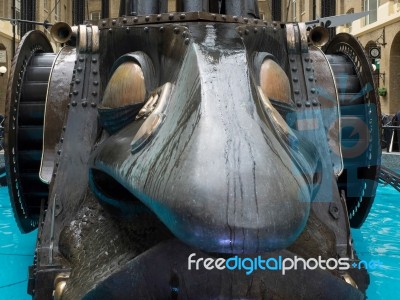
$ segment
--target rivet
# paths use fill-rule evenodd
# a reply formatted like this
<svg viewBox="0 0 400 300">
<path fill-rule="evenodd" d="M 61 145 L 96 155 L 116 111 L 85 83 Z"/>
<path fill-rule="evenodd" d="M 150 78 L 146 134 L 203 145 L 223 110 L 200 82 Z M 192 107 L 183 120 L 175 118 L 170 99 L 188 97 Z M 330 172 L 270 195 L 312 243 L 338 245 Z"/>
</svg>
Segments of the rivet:
<svg viewBox="0 0 400 300">
<path fill-rule="evenodd" d="M 63 126 L 62 130 L 65 131 L 66 130 L 66 126 Z"/>
<path fill-rule="evenodd" d="M 173 20 L 174 16 L 175 15 L 171 13 L 170 15 L 169 13 L 169 20 Z"/>
<path fill-rule="evenodd" d="M 87 101 L 83 101 L 82 103 L 82 107 L 87 107 Z"/>
<path fill-rule="evenodd" d="M 298 82 L 298 78 L 294 77 L 296 78 L 293 78 L 293 82 Z"/>
<path fill-rule="evenodd" d="M 295 59 L 294 58 L 290 58 L 290 62 L 295 62 Z"/>
<path fill-rule="evenodd" d="M 216 14 L 212 14 L 211 16 L 212 16 L 215 21 L 217 17 Z"/>
<path fill-rule="evenodd" d="M 312 77 L 307 78 L 310 80 L 308 81 L 314 81 L 314 78 Z"/>
<path fill-rule="evenodd" d="M 294 92 L 296 95 L 300 94 L 300 91 L 299 90 L 295 90 Z"/>
<path fill-rule="evenodd" d="M 186 46 L 187 45 L 190 43 L 190 39 L 188 38 L 186 38 L 184 42 L 185 42 Z"/>
<path fill-rule="evenodd" d="M 76 101 L 72 101 L 71 105 L 74 107 L 78 104 L 77 103 Z"/>
<path fill-rule="evenodd" d="M 144 30 L 146 33 L 149 32 L 149 28 L 148 27 L 144 27 Z"/>
<path fill-rule="evenodd" d="M 254 28 L 254 33 L 257 33 L 258 31 L 258 29 L 256 28 Z"/>
<path fill-rule="evenodd" d="M 312 104 L 308 101 L 306 101 L 305 104 L 306 107 L 310 107 L 311 105 Z"/>
<path fill-rule="evenodd" d="M 99 82 L 98 84 L 98 81 L 93 81 L 93 85 L 96 86 L 98 86 Z"/>
<path fill-rule="evenodd" d="M 93 91 L 92 94 L 93 96 L 97 96 L 97 92 L 95 91 Z"/>
<path fill-rule="evenodd" d="M 82 62 L 84 61 L 84 58 L 83 57 L 79 57 L 79 61 Z"/>
<path fill-rule="evenodd" d="M 249 34 L 249 30 L 247 29 L 245 29 L 245 35 L 248 35 Z"/>
<path fill-rule="evenodd" d="M 164 32 L 164 27 L 162 25 L 159 29 L 160 32 Z"/>
<path fill-rule="evenodd" d="M 71 93 L 69 93 L 69 97 L 71 98 L 73 94 Z"/>
<path fill-rule="evenodd" d="M 123 18 L 123 23 L 127 23 L 127 18 Z"/>
<path fill-rule="evenodd" d="M 65 138 L 60 138 L 60 142 L 63 143 L 64 139 Z"/>
<path fill-rule="evenodd" d="M 297 107 L 301 107 L 302 105 L 302 103 L 300 102 L 296 102 Z"/>
<path fill-rule="evenodd" d="M 238 17 L 237 16 L 233 16 L 234 21 L 238 21 Z"/>
<path fill-rule="evenodd" d="M 145 16 L 145 20 L 147 23 L 150 19 L 150 17 L 149 16 Z"/>
<path fill-rule="evenodd" d="M 312 101 L 313 106 L 318 106 L 318 102 L 315 100 Z"/>
<path fill-rule="evenodd" d="M 98 72 L 97 70 L 93 70 L 92 72 L 95 76 L 96 74 L 97 76 Z"/>
<path fill-rule="evenodd" d="M 78 91 L 76 90 L 74 90 L 73 93 L 74 95 L 78 95 Z"/>
<path fill-rule="evenodd" d="M 74 84 L 73 80 L 72 82 L 71 80 L 70 85 L 73 86 Z"/>
<path fill-rule="evenodd" d="M 293 67 L 292 70 L 293 72 L 297 72 L 297 67 Z"/>
<path fill-rule="evenodd" d="M 116 20 L 114 18 L 112 21 L 112 25 L 115 25 L 116 24 Z"/>
<path fill-rule="evenodd" d="M 248 18 L 244 17 L 246 18 L 243 18 L 243 21 L 246 23 L 248 23 Z"/>
<path fill-rule="evenodd" d="M 180 32 L 180 29 L 177 27 L 174 28 L 174 33 L 177 34 Z"/>
<path fill-rule="evenodd" d="M 311 67 L 306 67 L 307 72 L 308 71 L 311 71 Z"/>
<path fill-rule="evenodd" d="M 305 62 L 309 62 L 310 59 L 307 57 L 303 60 L 305 60 Z"/>
<path fill-rule="evenodd" d="M 256 19 L 254 19 L 254 23 L 257 24 L 258 24 L 258 20 Z"/>
<path fill-rule="evenodd" d="M 81 82 L 80 79 L 76 79 L 75 81 L 77 85 L 78 84 Z"/>
<path fill-rule="evenodd" d="M 112 29 L 110 28 L 108 31 L 108 33 L 112 33 Z"/>
<path fill-rule="evenodd" d="M 77 70 L 78 72 L 82 72 L 83 68 L 82 70 L 82 67 L 78 67 Z"/>
<path fill-rule="evenodd" d="M 129 33 L 130 31 L 130 27 L 126 27 L 126 32 Z"/>
<path fill-rule="evenodd" d="M 103 21 L 102 22 L 102 26 L 106 26 L 107 22 L 105 20 Z"/>
<path fill-rule="evenodd" d="M 222 15 L 222 18 L 225 22 L 226 20 L 226 15 Z"/>
<path fill-rule="evenodd" d="M 316 89 L 315 88 L 311 88 L 311 93 L 314 94 L 316 93 Z"/>
<path fill-rule="evenodd" d="M 91 105 L 91 107 L 95 108 L 97 106 L 95 102 L 92 102 Z"/>
<path fill-rule="evenodd" d="M 273 23 L 273 26 L 277 26 L 277 22 L 275 20 Z"/>
<path fill-rule="evenodd" d="M 186 18 L 186 15 L 184 14 L 180 14 L 180 19 L 182 20 Z"/>
</svg>

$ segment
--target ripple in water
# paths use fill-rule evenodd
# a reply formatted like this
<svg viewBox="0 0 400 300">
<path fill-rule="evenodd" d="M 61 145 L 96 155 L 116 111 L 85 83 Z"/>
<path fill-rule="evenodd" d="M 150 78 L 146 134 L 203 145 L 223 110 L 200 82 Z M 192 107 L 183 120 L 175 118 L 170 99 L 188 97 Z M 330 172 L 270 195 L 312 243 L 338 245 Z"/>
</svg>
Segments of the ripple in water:
<svg viewBox="0 0 400 300">
<path fill-rule="evenodd" d="M 400 299 L 400 291 L 399 287 L 400 283 L 399 273 L 400 269 L 400 198 L 400 193 L 390 186 L 384 186 L 380 185 L 377 192 L 377 196 L 372 207 L 369 215 L 363 226 L 359 229 L 352 229 L 352 234 L 356 250 L 359 257 L 363 260 L 379 260 L 382 264 L 381 268 L 369 271 L 371 282 L 367 292 L 368 299 L 373 300 Z"/>
</svg>

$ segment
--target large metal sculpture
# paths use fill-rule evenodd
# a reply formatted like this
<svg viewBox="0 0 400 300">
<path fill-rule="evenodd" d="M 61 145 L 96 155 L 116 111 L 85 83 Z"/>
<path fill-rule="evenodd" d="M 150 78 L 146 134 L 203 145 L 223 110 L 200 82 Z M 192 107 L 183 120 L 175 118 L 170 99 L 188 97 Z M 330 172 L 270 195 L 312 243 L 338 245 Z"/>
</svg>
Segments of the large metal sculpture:
<svg viewBox="0 0 400 300">
<path fill-rule="evenodd" d="M 256 1 L 178 1 L 179 13 L 166 13 L 166 1 L 141 1 L 121 1 L 121 18 L 100 20 L 99 24 L 78 25 L 71 30 L 63 24 L 56 24 L 52 32 L 60 42 L 69 43 L 56 55 L 42 31 L 32 31 L 23 37 L 16 53 L 8 87 L 5 137 L 8 184 L 17 222 L 24 233 L 39 227 L 35 259 L 30 271 L 29 292 L 37 299 L 115 299 L 363 299 L 369 280 L 364 268 L 295 270 L 285 273 L 256 269 L 249 276 L 242 270 L 188 269 L 188 257 L 207 258 L 251 257 L 345 259 L 351 263 L 357 261 L 348 228 L 361 226 L 373 202 L 379 168 L 379 104 L 375 93 L 370 65 L 360 44 L 349 34 L 338 34 L 327 46 L 325 53 L 318 47 L 324 43 L 325 30 L 317 27 L 311 30 L 304 24 L 259 21 Z"/>
</svg>

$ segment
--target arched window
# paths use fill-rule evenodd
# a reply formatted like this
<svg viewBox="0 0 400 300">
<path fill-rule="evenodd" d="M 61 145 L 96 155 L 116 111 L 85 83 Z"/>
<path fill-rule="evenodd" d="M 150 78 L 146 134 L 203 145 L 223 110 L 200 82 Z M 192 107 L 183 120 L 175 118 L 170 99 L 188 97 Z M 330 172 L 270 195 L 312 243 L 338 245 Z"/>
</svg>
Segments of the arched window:
<svg viewBox="0 0 400 300">
<path fill-rule="evenodd" d="M 352 23 L 350 22 L 351 23 L 347 23 L 346 22 L 345 27 L 348 28 L 348 32 L 351 33 L 352 27 Z M 347 14 L 353 14 L 354 12 L 354 8 L 350 8 L 346 13 Z"/>
</svg>

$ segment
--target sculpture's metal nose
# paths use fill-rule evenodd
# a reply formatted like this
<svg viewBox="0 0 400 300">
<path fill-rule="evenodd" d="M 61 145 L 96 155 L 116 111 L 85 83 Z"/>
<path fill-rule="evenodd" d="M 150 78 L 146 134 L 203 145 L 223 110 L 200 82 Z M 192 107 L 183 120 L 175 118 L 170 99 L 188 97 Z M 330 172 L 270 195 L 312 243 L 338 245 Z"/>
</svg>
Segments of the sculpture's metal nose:
<svg viewBox="0 0 400 300">
<path fill-rule="evenodd" d="M 158 115 L 163 117 L 154 124 L 157 128 L 147 141 L 141 141 L 141 146 L 132 151 L 131 144 L 132 138 L 137 134 L 139 125 L 135 122 L 111 137 L 101 145 L 94 155 L 93 169 L 111 176 L 152 210 L 175 235 L 184 242 L 209 252 L 232 253 L 268 251 L 288 247 L 299 235 L 305 226 L 309 213 L 312 190 L 312 180 L 318 164 L 318 157 L 314 148 L 297 137 L 276 114 L 271 106 L 262 103 L 268 101 L 249 75 L 246 55 L 244 51 L 231 50 L 222 54 L 215 53 L 211 56 L 203 47 L 193 47 L 188 53 L 177 82 L 168 97 L 168 103 Z"/>
</svg>

